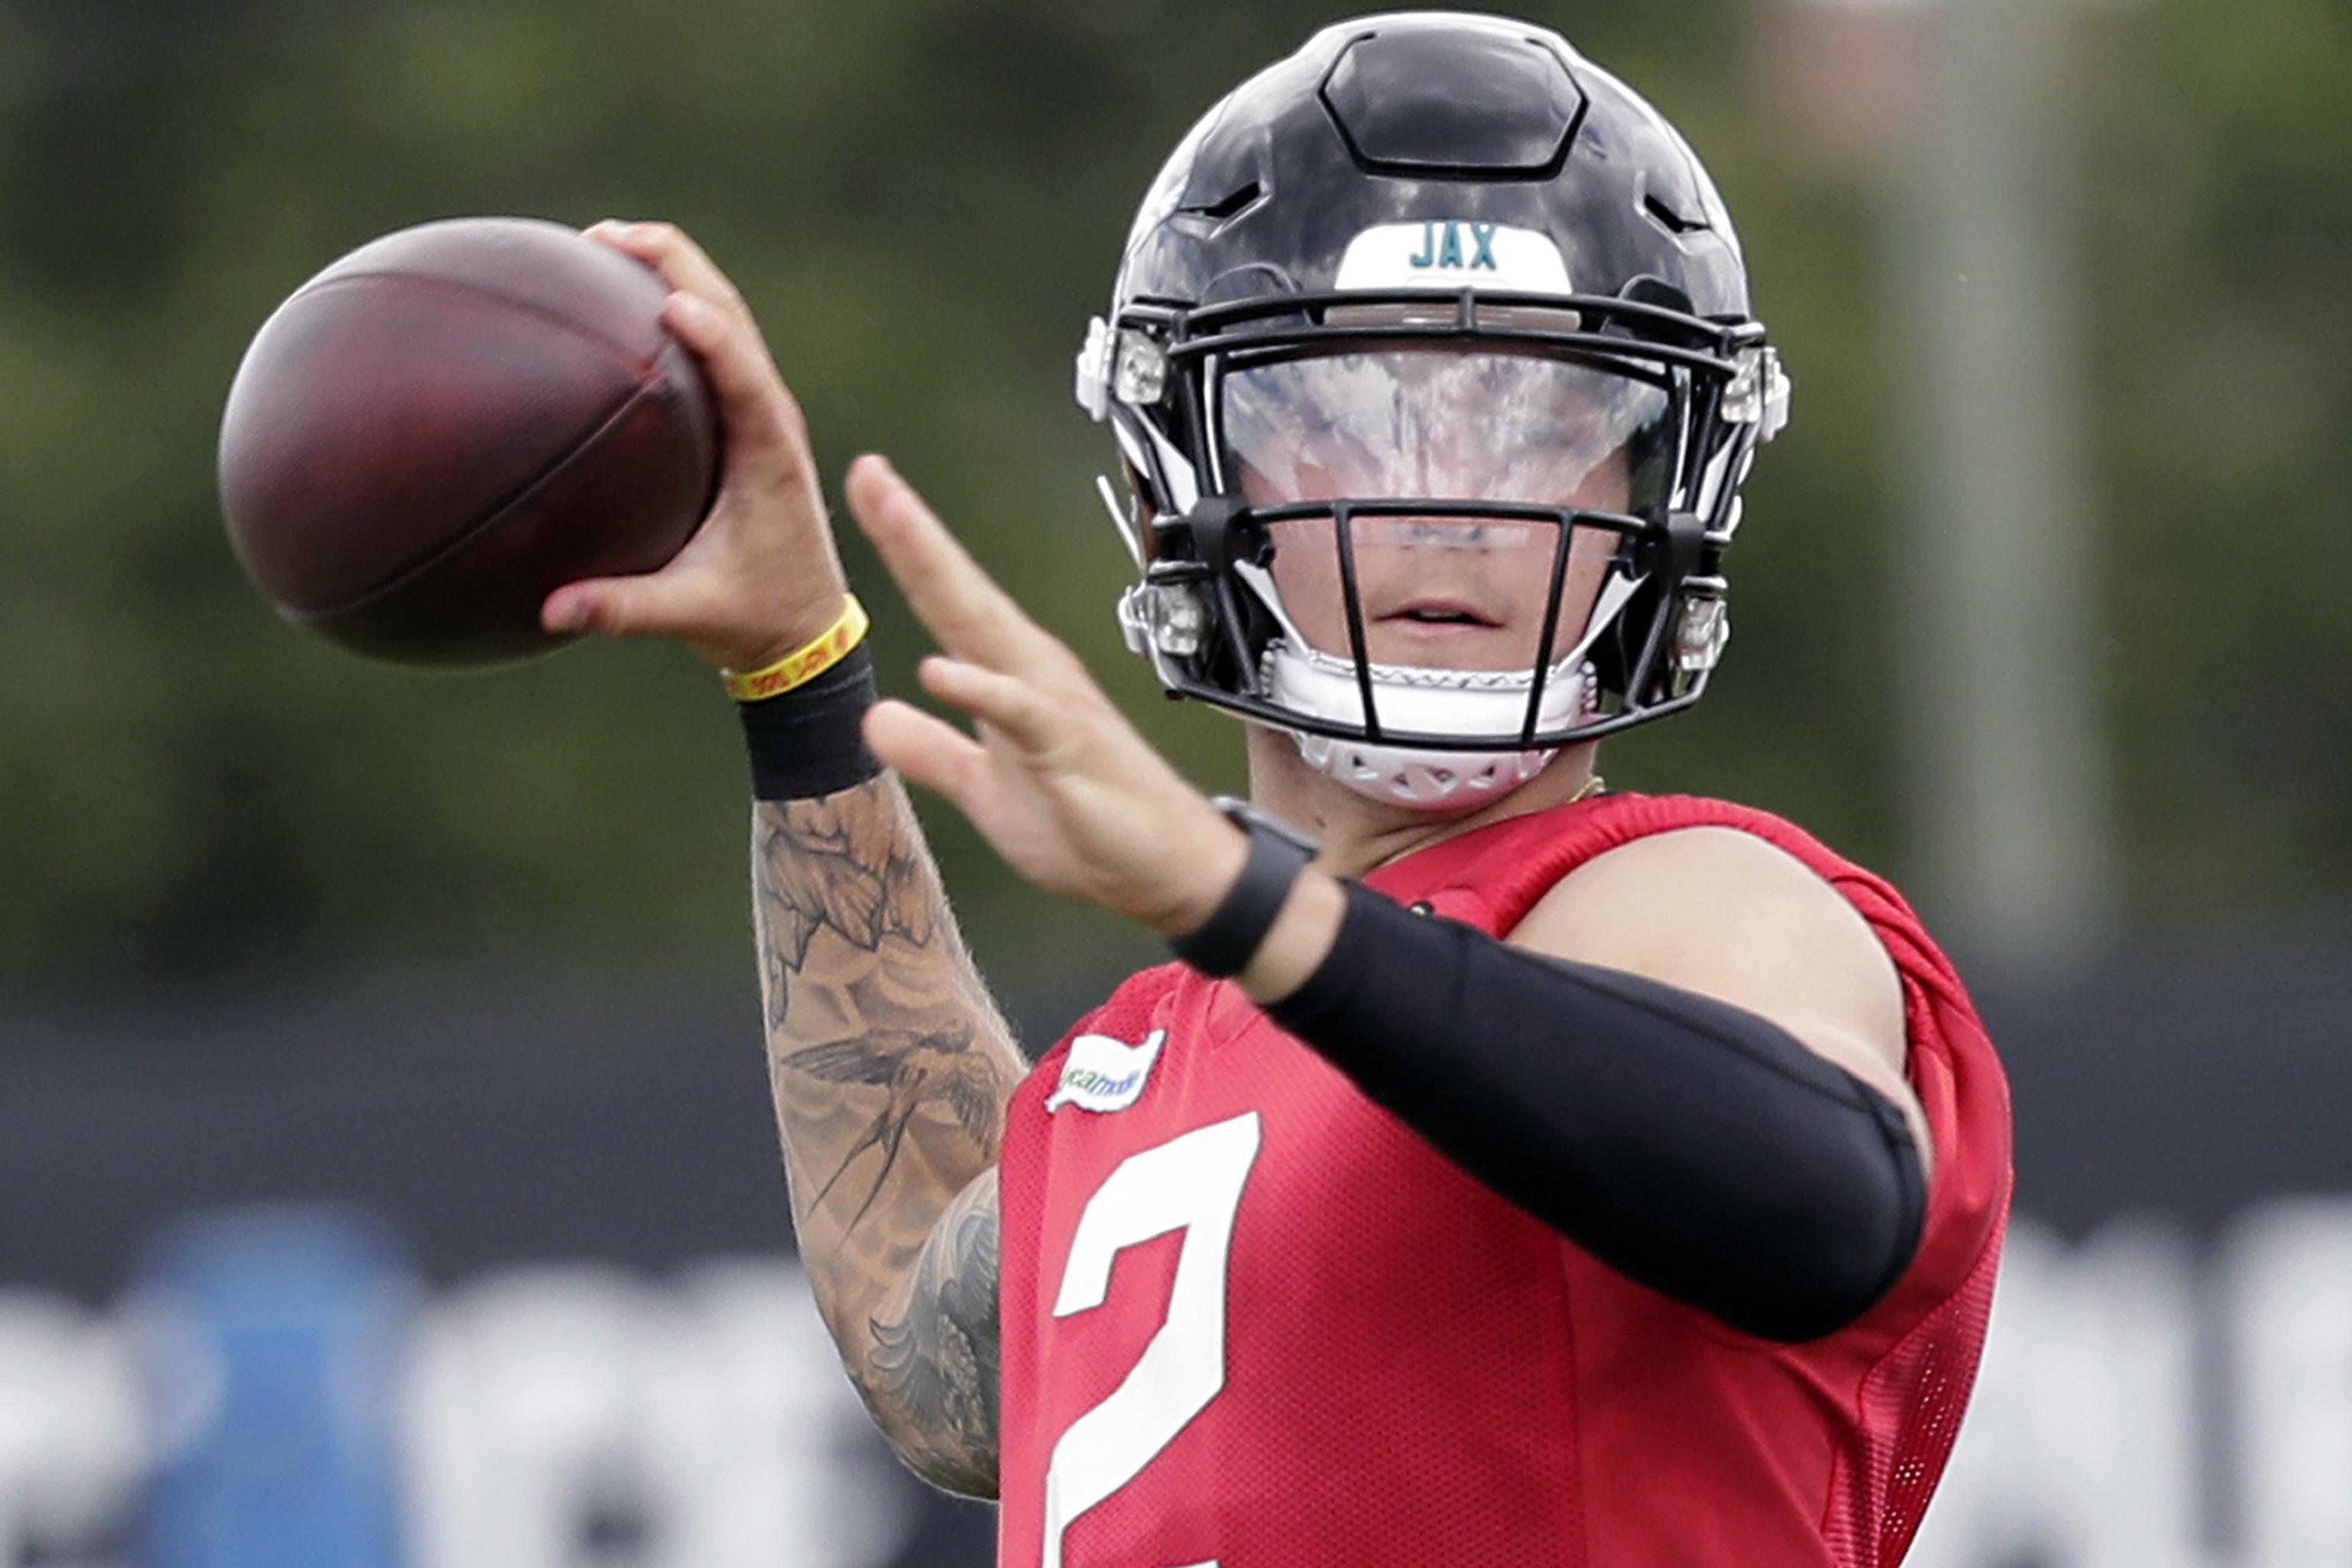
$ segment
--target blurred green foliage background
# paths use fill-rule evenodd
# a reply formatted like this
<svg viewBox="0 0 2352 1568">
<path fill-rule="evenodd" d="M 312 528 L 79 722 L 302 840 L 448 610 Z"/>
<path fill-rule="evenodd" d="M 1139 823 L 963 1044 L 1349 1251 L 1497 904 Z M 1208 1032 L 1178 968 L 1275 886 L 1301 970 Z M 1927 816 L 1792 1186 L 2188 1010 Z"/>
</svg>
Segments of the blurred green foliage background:
<svg viewBox="0 0 2352 1568">
<path fill-rule="evenodd" d="M 664 216 L 688 226 L 742 284 L 803 403 L 830 477 L 861 448 L 886 448 L 1043 620 L 1068 637 L 1202 783 L 1235 784 L 1239 750 L 1228 720 L 1163 703 L 1112 626 L 1126 559 L 1088 490 L 1110 444 L 1068 401 L 1069 358 L 1105 297 L 1131 207 L 1175 137 L 1226 87 L 1343 10 L 1268 0 L 869 0 L 845 6 L 715 0 L 0 0 L 0 1008 L 342 974 L 578 966 L 750 985 L 741 878 L 746 816 L 733 723 L 709 673 L 669 647 L 590 646 L 518 669 L 434 678 L 362 663 L 277 622 L 234 567 L 212 494 L 212 441 L 237 356 L 272 305 L 331 259 L 380 232 L 456 213 Z M 2144 929 L 2341 912 L 2352 861 L 2352 119 L 2342 107 L 2352 19 L 2342 0 L 2278 0 L 2251 12 L 2195 0 L 2141 0 L 2080 17 L 2081 254 L 2101 571 L 2079 608 L 2096 621 L 2130 918 Z M 1753 47 L 1768 5 L 1656 0 L 1538 12 L 1655 100 L 1706 157 L 1742 226 L 1761 310 L 1799 377 L 1795 426 L 1759 467 L 1734 570 L 1738 650 L 1700 712 L 1608 747 L 1612 784 L 1727 794 L 1785 811 L 1861 858 L 1903 872 L 1889 519 L 1907 483 L 1890 420 L 1908 378 L 1878 258 L 1888 178 L 1813 159 L 1759 107 Z M 1141 938 L 1016 885 L 946 810 L 929 810 L 942 859 L 983 963 L 1034 984 L 1149 952 Z M 922 641 L 856 541 L 886 687 L 905 690 Z"/>
</svg>

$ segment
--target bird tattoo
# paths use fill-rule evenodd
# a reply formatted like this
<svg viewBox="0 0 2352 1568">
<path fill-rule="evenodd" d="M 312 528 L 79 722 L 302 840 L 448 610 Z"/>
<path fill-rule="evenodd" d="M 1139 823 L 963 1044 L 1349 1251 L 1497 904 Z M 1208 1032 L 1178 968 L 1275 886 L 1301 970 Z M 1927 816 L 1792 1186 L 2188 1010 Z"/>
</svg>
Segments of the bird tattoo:
<svg viewBox="0 0 2352 1568">
<path fill-rule="evenodd" d="M 895 1163 L 910 1122 L 928 1107 L 942 1103 L 967 1134 L 984 1148 L 992 1147 L 996 1135 L 997 1069 L 988 1057 L 972 1049 L 974 1033 L 970 1024 L 960 1022 L 932 1033 L 883 1028 L 805 1047 L 784 1058 L 786 1068 L 824 1082 L 886 1087 L 887 1093 L 883 1111 L 848 1150 L 815 1195 L 812 1208 L 821 1205 L 866 1152 L 879 1149 L 881 1157 L 867 1191 L 850 1224 L 854 1226 L 874 1205 Z"/>
</svg>

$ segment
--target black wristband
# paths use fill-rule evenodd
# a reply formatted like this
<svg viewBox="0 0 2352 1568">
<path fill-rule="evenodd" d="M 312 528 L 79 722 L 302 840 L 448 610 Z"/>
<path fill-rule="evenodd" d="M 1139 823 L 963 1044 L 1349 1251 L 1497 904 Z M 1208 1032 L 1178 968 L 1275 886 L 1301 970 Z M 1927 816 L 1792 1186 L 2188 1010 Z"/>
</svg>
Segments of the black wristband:
<svg viewBox="0 0 2352 1568">
<path fill-rule="evenodd" d="M 1297 878 L 1314 857 L 1317 847 L 1296 829 L 1235 798 L 1220 796 L 1213 803 L 1248 835 L 1250 850 L 1239 878 L 1203 925 L 1193 931 L 1170 940 L 1169 946 L 1178 959 L 1211 978 L 1226 978 L 1245 969 L 1276 921 Z"/>
<path fill-rule="evenodd" d="M 861 645 L 813 681 L 774 697 L 737 704 L 750 759 L 753 797 L 762 802 L 814 798 L 836 793 L 877 776 L 885 767 L 863 744 L 861 725 L 864 715 L 877 699 L 869 650 Z"/>
</svg>

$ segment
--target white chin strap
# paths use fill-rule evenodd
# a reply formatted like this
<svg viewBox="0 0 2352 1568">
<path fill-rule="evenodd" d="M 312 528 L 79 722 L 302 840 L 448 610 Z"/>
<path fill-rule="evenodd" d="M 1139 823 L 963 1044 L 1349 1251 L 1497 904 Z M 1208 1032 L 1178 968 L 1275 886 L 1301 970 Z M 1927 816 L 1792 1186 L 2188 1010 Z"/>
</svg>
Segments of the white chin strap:
<svg viewBox="0 0 2352 1568">
<path fill-rule="evenodd" d="M 1404 748 L 1292 731 L 1302 757 L 1311 769 L 1373 800 L 1424 811 L 1459 811 L 1492 802 L 1533 779 L 1549 763 L 1557 750 L 1462 751 Z M 1466 738 L 1514 733 L 1525 723 L 1532 671 L 1453 670 L 1376 664 L 1369 667 L 1373 701 L 1382 728 Z M 1234 568 L 1283 624 L 1284 635 L 1268 642 L 1261 673 L 1271 701 L 1305 716 L 1357 725 L 1366 722 L 1353 660 L 1324 653 L 1306 642 L 1289 621 L 1270 577 L 1260 568 L 1243 563 Z M 1591 633 L 1547 672 L 1536 727 L 1540 732 L 1564 728 L 1589 715 L 1592 686 L 1585 653 Z M 1589 623 L 1594 629 L 1608 625 L 1639 584 L 1612 574 Z"/>
<path fill-rule="evenodd" d="M 1309 767 L 1371 799 L 1422 810 L 1455 809 L 1496 800 L 1538 775 L 1556 753 L 1550 750 L 1494 752 L 1419 750 L 1290 731 Z M 1517 731 L 1525 721 L 1530 673 L 1433 670 L 1376 664 L 1370 667 L 1374 702 L 1383 727 L 1438 734 L 1489 735 Z M 1307 716 L 1360 724 L 1364 721 L 1354 665 L 1284 637 L 1268 645 L 1263 668 L 1272 701 Z M 1582 707 L 1589 682 L 1583 668 L 1562 664 L 1548 675 L 1538 727 L 1548 730 L 1571 723 Z"/>
</svg>

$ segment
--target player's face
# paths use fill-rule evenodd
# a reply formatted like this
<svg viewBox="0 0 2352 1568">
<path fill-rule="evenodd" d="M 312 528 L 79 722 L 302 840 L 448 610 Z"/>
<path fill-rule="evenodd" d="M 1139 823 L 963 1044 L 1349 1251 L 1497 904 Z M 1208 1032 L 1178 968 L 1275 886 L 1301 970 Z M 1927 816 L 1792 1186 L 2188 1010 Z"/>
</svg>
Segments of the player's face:
<svg viewBox="0 0 2352 1568">
<path fill-rule="evenodd" d="M 1653 386 L 1574 363 L 1531 354 L 1407 346 L 1232 370 L 1224 379 L 1224 434 L 1244 497 L 1254 505 L 1344 499 L 1428 499 L 1440 503 L 1412 515 L 1350 519 L 1349 531 L 1367 656 L 1377 664 L 1460 669 L 1527 671 L 1538 658 L 1559 531 L 1554 522 L 1448 515 L 1444 500 L 1501 500 L 1621 513 L 1633 509 L 1631 443 L 1664 411 L 1665 396 Z M 1272 522 L 1273 580 L 1299 634 L 1325 653 L 1351 657 L 1341 562 L 1332 517 Z M 1550 656 L 1559 659 L 1580 638 L 1619 548 L 1614 531 L 1587 525 L 1572 529 Z"/>
</svg>

